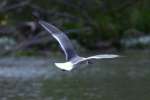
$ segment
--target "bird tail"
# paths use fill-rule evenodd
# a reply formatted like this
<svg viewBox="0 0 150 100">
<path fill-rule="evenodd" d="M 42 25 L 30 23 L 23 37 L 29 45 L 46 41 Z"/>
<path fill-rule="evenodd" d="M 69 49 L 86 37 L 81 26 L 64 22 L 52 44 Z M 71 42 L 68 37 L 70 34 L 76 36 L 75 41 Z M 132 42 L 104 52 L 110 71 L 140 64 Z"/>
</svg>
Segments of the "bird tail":
<svg viewBox="0 0 150 100">
<path fill-rule="evenodd" d="M 55 63 L 56 67 L 57 67 L 63 70 L 67 71 L 71 71 L 73 69 L 74 65 L 70 62 L 67 62 L 63 63 Z"/>
</svg>

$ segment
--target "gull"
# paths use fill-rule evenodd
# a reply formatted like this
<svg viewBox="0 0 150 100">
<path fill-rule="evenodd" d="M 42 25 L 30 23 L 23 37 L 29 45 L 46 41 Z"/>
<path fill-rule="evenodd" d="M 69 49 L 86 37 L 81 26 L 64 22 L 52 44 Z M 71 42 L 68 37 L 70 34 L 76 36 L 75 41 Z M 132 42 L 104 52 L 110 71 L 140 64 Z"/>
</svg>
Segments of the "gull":
<svg viewBox="0 0 150 100">
<path fill-rule="evenodd" d="M 60 30 L 53 25 L 47 22 L 42 20 L 38 20 L 38 23 L 56 39 L 60 45 L 66 57 L 66 62 L 62 63 L 54 63 L 56 67 L 60 68 L 61 69 L 66 71 L 70 71 L 76 67 L 77 67 L 77 65 L 84 62 L 87 63 L 91 60 L 94 59 L 99 59 L 114 58 L 119 57 L 119 55 L 111 54 L 104 54 L 96 55 L 88 57 L 82 57 L 77 54 L 70 40 L 65 33 Z"/>
</svg>

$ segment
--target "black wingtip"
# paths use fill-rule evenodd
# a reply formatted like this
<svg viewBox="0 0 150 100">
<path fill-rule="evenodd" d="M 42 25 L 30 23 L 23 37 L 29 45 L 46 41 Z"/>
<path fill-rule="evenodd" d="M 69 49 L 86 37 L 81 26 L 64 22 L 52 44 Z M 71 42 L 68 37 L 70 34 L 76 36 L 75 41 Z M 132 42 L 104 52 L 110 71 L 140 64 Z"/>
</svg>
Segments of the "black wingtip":
<svg viewBox="0 0 150 100">
<path fill-rule="evenodd" d="M 38 22 L 41 18 L 40 19 L 40 14 L 37 12 L 32 12 L 32 13 L 34 20 Z"/>
<path fill-rule="evenodd" d="M 32 12 L 32 14 L 34 21 L 40 25 L 41 25 L 41 21 L 43 21 L 39 13 L 37 12 Z"/>
</svg>

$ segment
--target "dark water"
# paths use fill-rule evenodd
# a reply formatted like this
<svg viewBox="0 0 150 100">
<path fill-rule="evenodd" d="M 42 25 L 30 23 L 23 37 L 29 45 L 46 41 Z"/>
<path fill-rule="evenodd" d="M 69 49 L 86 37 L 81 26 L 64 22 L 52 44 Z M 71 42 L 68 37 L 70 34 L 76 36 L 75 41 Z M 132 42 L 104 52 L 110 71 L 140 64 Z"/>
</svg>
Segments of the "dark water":
<svg viewBox="0 0 150 100">
<path fill-rule="evenodd" d="M 19 58 L 8 57 L 0 59 L 0 100 L 150 100 L 150 51 L 146 50 L 144 51 L 129 51 L 120 54 L 125 56 L 118 59 L 101 60 L 95 64 L 89 65 L 85 68 L 78 69 L 71 72 L 65 72 L 60 70 L 53 66 L 53 61 L 59 61 L 62 59 L 59 57 L 52 57 L 48 59 L 40 57 L 33 58 L 35 57 L 29 58 L 25 57 Z"/>
</svg>

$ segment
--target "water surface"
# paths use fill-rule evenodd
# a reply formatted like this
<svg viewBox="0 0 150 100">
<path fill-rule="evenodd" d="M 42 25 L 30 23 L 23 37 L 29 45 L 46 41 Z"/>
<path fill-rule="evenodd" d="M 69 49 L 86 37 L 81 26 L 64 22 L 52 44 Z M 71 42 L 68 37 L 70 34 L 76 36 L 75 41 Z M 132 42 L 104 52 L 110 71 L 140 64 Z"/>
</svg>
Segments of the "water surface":
<svg viewBox="0 0 150 100">
<path fill-rule="evenodd" d="M 101 60 L 93 64 L 83 68 L 79 68 L 71 72 L 65 72 L 58 69 L 53 65 L 53 61 L 63 61 L 62 56 L 55 56 L 49 58 L 37 57 L 23 57 L 19 58 L 11 57 L 0 58 L 0 100 L 149 100 L 150 98 L 150 85 L 149 87 L 150 81 L 150 51 L 147 50 L 143 51 L 127 51 L 120 54 L 125 56 L 118 59 Z"/>
</svg>

